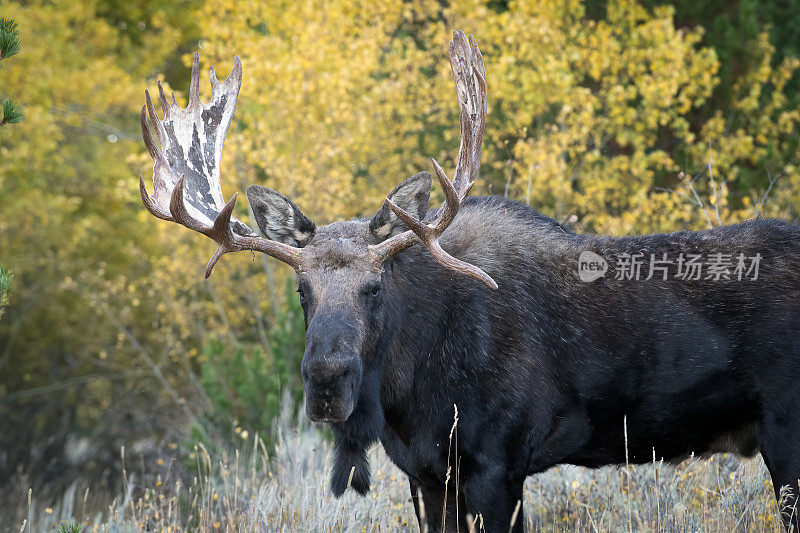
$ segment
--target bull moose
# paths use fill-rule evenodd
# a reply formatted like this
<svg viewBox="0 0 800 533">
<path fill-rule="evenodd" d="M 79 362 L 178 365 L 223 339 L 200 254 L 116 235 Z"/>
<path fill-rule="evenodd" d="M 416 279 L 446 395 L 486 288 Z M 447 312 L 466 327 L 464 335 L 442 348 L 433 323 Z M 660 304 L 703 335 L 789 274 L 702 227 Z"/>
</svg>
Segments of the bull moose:
<svg viewBox="0 0 800 533">
<path fill-rule="evenodd" d="M 484 62 L 474 39 L 456 31 L 448 49 L 460 108 L 461 142 L 452 182 L 434 160 L 433 168 L 446 198 L 441 208 L 428 210 L 432 176 L 424 171 L 401 182 L 371 218 L 339 221 L 317 228 L 288 198 L 264 186 L 250 185 L 246 194 L 262 237 L 232 215 L 237 196 L 225 204 L 219 183 L 223 141 L 233 115 L 242 78 L 239 58 L 224 83 L 211 71 L 212 98 L 205 104 L 199 98 L 198 55 L 194 55 L 188 106 L 182 109 L 159 88 L 164 118 L 159 120 L 148 93 L 140 115 L 144 142 L 154 161 L 154 194 L 150 196 L 140 176 L 140 195 L 149 213 L 207 235 L 219 244 L 206 269 L 206 277 L 224 253 L 256 249 L 294 267 L 307 329 L 301 370 L 309 419 L 330 424 L 335 440 L 331 491 L 338 497 L 349 487 L 364 495 L 371 485 L 367 449 L 379 440 L 392 461 L 407 475 L 418 518 L 422 507 L 431 530 L 465 528 L 467 515 L 480 516 L 487 531 L 522 530 L 522 515 L 517 513 L 526 477 L 563 463 L 589 467 L 661 459 L 677 462 L 693 453 L 731 452 L 746 456 L 762 453 L 778 496 L 783 486 L 783 524 L 798 528 L 797 498 L 800 456 L 800 229 L 786 222 L 758 219 L 705 231 L 618 237 L 575 234 L 525 205 L 500 197 L 466 197 L 478 174 L 487 107 Z M 450 434 L 457 407 L 457 451 Z"/>
</svg>

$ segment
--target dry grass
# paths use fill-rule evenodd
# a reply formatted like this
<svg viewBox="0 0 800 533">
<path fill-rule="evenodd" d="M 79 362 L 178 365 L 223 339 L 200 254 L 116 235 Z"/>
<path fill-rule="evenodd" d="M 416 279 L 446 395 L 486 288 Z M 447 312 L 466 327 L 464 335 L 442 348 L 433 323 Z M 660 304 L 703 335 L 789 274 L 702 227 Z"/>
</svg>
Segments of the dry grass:
<svg viewBox="0 0 800 533">
<path fill-rule="evenodd" d="M 269 455 L 261 444 L 250 439 L 242 449 L 229 453 L 210 453 L 200 446 L 186 458 L 196 461 L 196 472 L 184 486 L 177 479 L 177 458 L 166 457 L 149 486 L 142 486 L 126 468 L 127 493 L 103 504 L 104 511 L 88 517 L 82 509 L 99 507 L 93 495 L 70 490 L 57 502 L 38 502 L 34 494 L 29 507 L 26 493 L 18 496 L 28 518 L 11 526 L 14 531 L 55 531 L 59 523 L 80 523 L 86 531 L 417 531 L 416 521 L 405 477 L 390 463 L 379 446 L 371 451 L 374 487 L 365 499 L 350 491 L 338 501 L 330 495 L 326 487 L 331 461 L 331 445 L 306 423 L 292 429 L 290 411 L 286 408 L 278 424 L 279 440 L 274 453 Z M 565 466 L 531 478 L 526 485 L 524 506 L 526 531 L 781 531 L 769 478 L 761 459 L 747 460 L 721 455 L 708 460 L 691 459 L 677 466 L 659 464 L 594 470 Z"/>
</svg>

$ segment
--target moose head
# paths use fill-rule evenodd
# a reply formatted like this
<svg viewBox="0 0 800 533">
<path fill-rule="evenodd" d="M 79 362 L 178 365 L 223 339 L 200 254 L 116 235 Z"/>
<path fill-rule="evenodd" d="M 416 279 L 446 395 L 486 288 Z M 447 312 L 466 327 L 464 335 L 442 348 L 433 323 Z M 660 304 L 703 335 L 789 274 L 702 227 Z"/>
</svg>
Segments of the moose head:
<svg viewBox="0 0 800 533">
<path fill-rule="evenodd" d="M 415 245 L 423 245 L 443 267 L 497 288 L 493 279 L 479 268 L 449 255 L 439 244 L 439 238 L 456 216 L 477 176 L 486 116 L 485 66 L 475 40 L 456 31 L 448 49 L 461 113 L 461 144 L 452 182 L 435 160 L 432 166 L 446 197 L 443 206 L 428 213 L 432 177 L 426 171 L 407 178 L 390 193 L 381 208 L 369 219 L 339 221 L 317 228 L 290 199 L 271 189 L 258 185 L 248 187 L 247 196 L 263 238 L 232 215 L 237 195 L 225 204 L 220 183 L 220 163 L 225 135 L 231 122 L 242 80 L 242 66 L 237 56 L 227 80 L 220 83 L 211 67 L 212 98 L 205 104 L 199 98 L 199 57 L 194 54 L 188 107 L 178 107 L 173 94 L 171 105 L 159 83 L 160 100 L 164 118 L 159 120 L 148 92 L 140 114 L 144 142 L 154 162 L 154 194 L 150 196 L 140 176 L 140 195 L 147 210 L 158 218 L 174 222 L 212 238 L 218 245 L 206 268 L 206 278 L 224 253 L 246 250 L 260 251 L 291 265 L 296 271 L 300 298 L 306 321 L 305 351 L 301 369 L 308 418 L 315 421 L 340 422 L 349 419 L 361 393 L 363 374 L 370 369 L 381 333 L 386 267 L 394 256 Z"/>
</svg>

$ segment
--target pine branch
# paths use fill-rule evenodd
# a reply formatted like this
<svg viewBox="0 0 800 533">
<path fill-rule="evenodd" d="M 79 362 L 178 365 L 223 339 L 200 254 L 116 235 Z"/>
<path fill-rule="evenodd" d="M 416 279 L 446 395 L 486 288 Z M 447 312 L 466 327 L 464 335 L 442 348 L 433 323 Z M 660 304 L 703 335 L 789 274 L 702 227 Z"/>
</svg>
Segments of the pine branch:
<svg viewBox="0 0 800 533">
<path fill-rule="evenodd" d="M 2 115 L 0 115 L 0 126 L 4 126 L 6 124 L 13 124 L 21 122 L 23 118 L 23 113 L 20 107 L 16 106 L 10 99 L 4 99 L 2 102 Z"/>
<path fill-rule="evenodd" d="M 16 54 L 20 51 L 20 44 L 18 27 L 17 23 L 13 20 L 5 18 L 0 18 L 0 60 L 7 58 Z"/>
<path fill-rule="evenodd" d="M 0 60 L 7 58 L 16 54 L 20 51 L 20 44 L 18 26 L 16 21 L 6 18 L 0 18 Z M 1 103 L 0 116 L 0 126 L 22 122 L 23 114 L 21 108 L 17 106 L 9 99 L 3 99 Z"/>
</svg>

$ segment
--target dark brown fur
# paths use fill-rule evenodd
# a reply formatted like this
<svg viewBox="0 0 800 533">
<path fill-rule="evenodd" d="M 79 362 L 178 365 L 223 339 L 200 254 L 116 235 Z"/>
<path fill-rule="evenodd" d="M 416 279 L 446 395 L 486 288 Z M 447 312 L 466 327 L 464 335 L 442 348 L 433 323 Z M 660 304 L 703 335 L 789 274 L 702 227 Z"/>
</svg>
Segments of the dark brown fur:
<svg viewBox="0 0 800 533">
<path fill-rule="evenodd" d="M 318 229 L 304 250 L 308 258 L 298 272 L 308 330 L 303 368 L 309 417 L 330 422 L 337 447 L 331 488 L 337 496 L 345 490 L 352 470 L 352 487 L 363 494 L 370 488 L 366 448 L 380 439 L 389 457 L 408 475 L 413 498 L 422 493 L 430 527 L 440 529 L 447 471 L 458 456 L 459 518 L 449 515 L 448 530 L 467 513 L 481 514 L 488 531 L 506 530 L 527 476 L 564 462 L 591 467 L 626 462 L 623 424 L 627 424 L 629 461 L 636 463 L 657 459 L 678 460 L 688 455 L 725 451 L 750 455 L 761 450 L 777 489 L 789 484 L 797 495 L 800 455 L 800 228 L 778 220 L 755 220 L 707 231 L 616 238 L 574 234 L 522 204 L 499 198 L 469 198 L 441 241 L 450 254 L 480 267 L 498 282 L 498 291 L 441 267 L 421 247 L 412 247 L 382 266 L 369 261 L 366 246 L 380 240 L 366 220 L 340 222 Z M 587 283 L 578 279 L 578 256 L 587 249 L 607 258 L 622 253 L 739 253 L 763 255 L 758 280 L 616 280 L 613 268 L 603 278 Z M 457 452 L 449 445 L 455 405 L 458 409 Z M 455 475 L 452 469 L 448 509 L 455 510 Z M 797 524 L 797 513 L 786 515 L 786 524 Z"/>
</svg>

